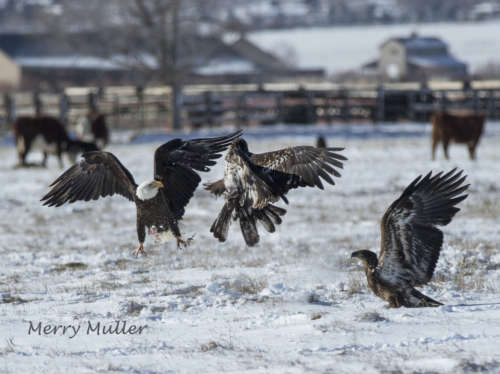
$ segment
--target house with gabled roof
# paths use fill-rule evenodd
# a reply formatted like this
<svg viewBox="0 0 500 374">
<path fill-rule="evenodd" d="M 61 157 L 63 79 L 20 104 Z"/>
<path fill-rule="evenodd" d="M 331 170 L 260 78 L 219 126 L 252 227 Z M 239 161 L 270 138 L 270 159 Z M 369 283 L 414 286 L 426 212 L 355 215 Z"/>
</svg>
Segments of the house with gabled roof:
<svg viewBox="0 0 500 374">
<path fill-rule="evenodd" d="M 445 42 L 436 37 L 428 37 L 420 36 L 413 32 L 409 37 L 398 37 L 389 39 L 380 46 L 380 55 L 378 59 L 362 66 L 365 71 L 375 71 L 377 75 L 385 80 L 396 81 L 423 81 L 431 79 L 442 79 L 446 80 L 450 79 L 459 80 L 466 79 L 468 75 L 467 68 L 467 64 L 459 60 L 450 53 L 448 46 Z"/>
<path fill-rule="evenodd" d="M 89 40 L 93 39 L 92 32 L 73 33 L 56 40 L 52 34 L 27 31 L 23 32 L 0 32 L 0 50 L 20 67 L 22 72 L 21 87 L 26 88 L 50 87 L 57 90 L 68 85 L 106 85 L 135 84 L 141 81 L 141 70 L 133 67 L 138 62 L 123 55 L 105 58 L 102 53 L 89 47 Z M 196 40 L 198 48 L 180 52 L 183 59 L 193 61 L 185 81 L 192 83 L 243 83 L 295 79 L 318 80 L 324 78 L 324 71 L 320 69 L 306 69 L 293 67 L 271 53 L 264 51 L 244 37 L 226 41 L 217 38 L 205 36 Z M 158 64 L 153 57 L 143 56 L 149 68 L 154 70 Z"/>
</svg>

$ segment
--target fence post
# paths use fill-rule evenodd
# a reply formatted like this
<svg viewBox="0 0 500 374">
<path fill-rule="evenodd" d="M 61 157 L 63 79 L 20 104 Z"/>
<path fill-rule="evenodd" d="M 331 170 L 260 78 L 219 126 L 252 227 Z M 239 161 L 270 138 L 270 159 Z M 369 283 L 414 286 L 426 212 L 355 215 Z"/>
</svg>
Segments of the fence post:
<svg viewBox="0 0 500 374">
<path fill-rule="evenodd" d="M 307 110 L 307 122 L 309 123 L 313 123 L 315 122 L 315 118 L 314 97 L 314 93 L 311 91 L 307 90 L 306 92 Z"/>
<path fill-rule="evenodd" d="M 96 94 L 98 99 L 101 100 L 103 100 L 104 96 L 104 92 L 105 92 L 103 87 L 102 86 L 98 86 Z"/>
<path fill-rule="evenodd" d="M 277 115 L 275 121 L 278 123 L 282 123 L 283 121 L 284 116 L 283 99 L 283 92 L 279 92 L 276 94 L 276 101 Z"/>
<path fill-rule="evenodd" d="M 340 92 L 342 100 L 342 119 L 347 123 L 350 119 L 350 115 L 349 96 L 347 90 L 343 87 Z"/>
<path fill-rule="evenodd" d="M 330 111 L 331 107 L 331 95 L 330 91 L 325 91 L 324 94 L 324 100 L 323 104 L 324 112 L 323 116 L 324 121 L 328 123 L 328 125 L 331 121 L 331 115 Z"/>
<path fill-rule="evenodd" d="M 15 99 L 11 94 L 5 93 L 4 96 L 4 104 L 6 115 L 6 120 L 7 124 L 9 124 L 13 122 L 16 118 L 16 106 Z"/>
<path fill-rule="evenodd" d="M 495 114 L 495 108 L 494 95 L 494 91 L 495 90 L 491 89 L 489 91 L 488 89 L 488 94 L 487 113 L 487 117 L 493 119 Z"/>
<path fill-rule="evenodd" d="M 240 127 L 247 124 L 248 120 L 247 115 L 246 98 L 246 94 L 244 91 L 240 96 L 238 100 L 237 107 L 237 126 Z"/>
<path fill-rule="evenodd" d="M 38 117 L 41 115 L 42 111 L 42 102 L 40 97 L 40 93 L 38 90 L 33 92 L 33 103 L 35 111 L 35 116 Z"/>
<path fill-rule="evenodd" d="M 438 90 L 440 97 L 440 101 L 439 106 L 441 111 L 445 112 L 447 108 L 447 98 L 446 91 L 442 90 L 440 90 L 439 92 Z"/>
<path fill-rule="evenodd" d="M 415 119 L 415 101 L 416 103 L 415 96 L 415 92 L 413 91 L 408 91 L 408 114 L 409 120 L 414 121 Z"/>
<path fill-rule="evenodd" d="M 119 129 L 120 127 L 120 102 L 119 95 L 117 94 L 114 95 L 113 104 L 113 111 L 115 119 L 114 126 L 114 128 Z"/>
<path fill-rule="evenodd" d="M 214 125 L 213 110 L 213 96 L 212 92 L 206 90 L 203 94 L 205 109 L 205 120 L 206 122 L 210 127 Z"/>
<path fill-rule="evenodd" d="M 69 124 L 68 123 L 68 115 L 70 103 L 68 95 L 64 92 L 60 95 L 59 104 L 59 115 L 60 121 L 65 125 Z"/>
<path fill-rule="evenodd" d="M 137 86 L 136 89 L 136 96 L 138 104 L 138 110 L 137 112 L 139 116 L 139 119 L 141 130 L 144 130 L 145 126 L 145 118 L 144 97 L 144 90 L 143 86 Z"/>
<path fill-rule="evenodd" d="M 472 92 L 473 107 L 474 113 L 477 113 L 479 109 L 479 99 L 478 90 L 474 89 Z"/>
<path fill-rule="evenodd" d="M 375 122 L 384 122 L 385 120 L 385 91 L 383 86 L 379 85 L 377 88 L 377 100 L 376 117 Z"/>
<path fill-rule="evenodd" d="M 96 112 L 97 110 L 97 95 L 93 92 L 92 91 L 88 93 L 87 101 L 88 107 L 88 111 L 91 112 Z"/>
</svg>

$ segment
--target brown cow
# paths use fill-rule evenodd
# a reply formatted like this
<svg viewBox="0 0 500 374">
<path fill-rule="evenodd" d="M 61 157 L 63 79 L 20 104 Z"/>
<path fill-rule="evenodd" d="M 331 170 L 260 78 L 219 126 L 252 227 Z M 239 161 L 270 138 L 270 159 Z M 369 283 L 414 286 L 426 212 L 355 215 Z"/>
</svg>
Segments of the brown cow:
<svg viewBox="0 0 500 374">
<path fill-rule="evenodd" d="M 107 127 L 105 115 L 99 113 L 91 122 L 91 131 L 93 135 L 93 140 L 100 149 L 104 148 L 108 144 L 109 140 L 109 132 Z"/>
<path fill-rule="evenodd" d="M 62 159 L 62 153 L 66 153 L 71 162 L 75 162 L 78 153 L 98 150 L 97 146 L 93 143 L 70 139 L 62 123 L 56 118 L 50 116 L 32 117 L 25 117 L 20 117 L 15 121 L 13 126 L 15 141 L 19 159 L 20 166 L 27 166 L 26 158 L 28 153 L 34 149 L 40 149 L 43 153 L 43 157 L 42 166 L 46 166 L 47 158 L 49 153 L 56 154 L 59 160 L 59 166 L 63 168 Z"/>
<path fill-rule="evenodd" d="M 476 158 L 475 151 L 480 139 L 484 126 L 485 118 L 485 114 L 481 113 L 461 112 L 454 113 L 444 112 L 438 112 L 433 115 L 432 120 L 432 158 L 434 161 L 437 146 L 439 142 L 443 143 L 444 152 L 446 159 L 449 159 L 448 148 L 450 141 L 454 141 L 458 143 L 466 143 L 468 147 L 470 157 L 473 161 Z"/>
</svg>

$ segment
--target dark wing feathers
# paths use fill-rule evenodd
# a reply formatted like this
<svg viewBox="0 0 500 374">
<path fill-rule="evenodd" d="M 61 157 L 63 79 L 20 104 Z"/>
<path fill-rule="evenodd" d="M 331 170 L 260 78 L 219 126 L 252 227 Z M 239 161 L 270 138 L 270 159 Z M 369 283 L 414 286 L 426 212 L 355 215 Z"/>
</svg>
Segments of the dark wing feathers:
<svg viewBox="0 0 500 374">
<path fill-rule="evenodd" d="M 157 148 L 155 152 L 155 160 L 154 169 L 155 179 L 162 181 L 165 187 L 161 191 L 169 203 L 169 205 L 177 220 L 183 217 L 185 207 L 191 198 L 201 179 L 194 170 L 206 172 L 209 171 L 209 167 L 215 165 L 217 159 L 221 156 L 221 152 L 225 151 L 232 141 L 240 136 L 242 132 L 238 131 L 229 135 L 213 138 L 203 138 L 186 141 L 179 139 L 174 139 Z"/>
<path fill-rule="evenodd" d="M 243 131 L 240 130 L 228 135 L 214 138 L 202 138 L 185 141 L 178 139 L 174 139 L 160 146 L 155 152 L 155 176 L 161 177 L 168 173 L 172 166 L 179 165 L 196 170 L 205 172 L 209 171 L 209 166 L 215 165 L 217 159 L 221 156 L 221 152 L 225 151 L 232 141 L 240 136 Z"/>
<path fill-rule="evenodd" d="M 191 169 L 181 166 L 177 166 L 170 171 L 164 178 L 160 179 L 164 184 L 166 188 L 160 189 L 161 192 L 169 203 L 170 208 L 174 215 L 175 219 L 180 220 L 184 214 L 185 208 L 201 180 L 198 174 Z"/>
<path fill-rule="evenodd" d="M 83 159 L 69 168 L 50 185 L 51 189 L 41 200 L 45 203 L 42 205 L 55 206 L 60 206 L 66 203 L 70 203 L 80 200 L 86 201 L 98 199 L 100 197 L 110 196 L 116 193 L 121 195 L 134 202 L 134 197 L 136 184 L 132 175 L 112 153 L 95 151 L 83 154 Z"/>
<path fill-rule="evenodd" d="M 308 146 L 296 146 L 272 152 L 257 154 L 252 154 L 251 159 L 252 163 L 262 168 L 261 171 L 266 175 L 263 179 L 274 188 L 279 195 L 284 195 L 291 189 L 304 186 L 316 187 L 323 189 L 323 185 L 322 180 L 333 185 L 335 184 L 329 173 L 340 178 L 340 174 L 335 168 L 343 168 L 343 163 L 347 158 L 335 152 L 344 150 L 341 148 L 319 148 Z"/>
<path fill-rule="evenodd" d="M 381 252 L 379 258 L 379 274 L 387 281 L 392 282 L 405 281 L 407 285 L 412 286 L 426 284 L 431 278 L 440 253 L 443 240 L 443 233 L 434 226 L 439 225 L 447 225 L 460 209 L 455 206 L 468 196 L 463 193 L 470 185 L 462 185 L 467 176 L 462 176 L 463 171 L 454 169 L 447 173 L 428 174 L 424 177 L 420 176 L 410 183 L 399 198 L 393 202 L 384 215 L 381 225 L 382 235 Z"/>
</svg>

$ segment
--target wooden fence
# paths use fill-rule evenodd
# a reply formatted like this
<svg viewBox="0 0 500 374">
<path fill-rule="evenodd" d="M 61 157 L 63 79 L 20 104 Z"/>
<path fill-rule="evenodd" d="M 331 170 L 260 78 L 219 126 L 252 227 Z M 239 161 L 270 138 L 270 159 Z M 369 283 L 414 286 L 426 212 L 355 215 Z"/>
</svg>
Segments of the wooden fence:
<svg viewBox="0 0 500 374">
<path fill-rule="evenodd" d="M 364 87 L 341 87 L 330 83 L 304 85 L 290 84 L 186 86 L 184 90 L 182 104 L 182 126 L 196 127 L 205 126 L 215 126 L 223 124 L 252 125 L 282 123 L 325 123 L 338 122 L 428 121 L 432 113 L 438 110 L 464 109 L 485 112 L 489 119 L 500 119 L 500 82 L 485 82 L 477 81 L 464 88 L 461 82 L 453 82 L 421 88 L 418 84 L 407 84 Z M 16 117 L 23 115 L 47 114 L 57 116 L 65 123 L 73 123 L 92 109 L 105 113 L 112 128 L 142 130 L 149 127 L 170 127 L 171 96 L 169 87 L 109 87 L 102 89 L 91 87 L 73 87 L 60 94 L 31 92 L 5 94 L 0 106 L 0 128 L 5 131 Z"/>
</svg>

